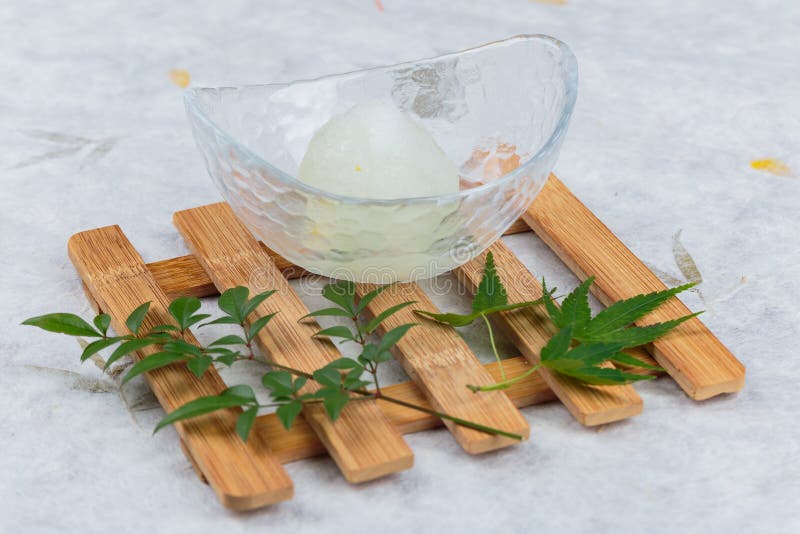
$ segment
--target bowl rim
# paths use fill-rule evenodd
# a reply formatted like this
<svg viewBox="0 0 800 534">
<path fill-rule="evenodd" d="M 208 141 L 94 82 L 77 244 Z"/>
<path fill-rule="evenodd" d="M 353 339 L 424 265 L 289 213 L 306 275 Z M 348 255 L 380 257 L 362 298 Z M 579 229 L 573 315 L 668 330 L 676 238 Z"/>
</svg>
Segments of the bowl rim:
<svg viewBox="0 0 800 534">
<path fill-rule="evenodd" d="M 495 188 L 499 188 L 533 166 L 559 144 L 567 131 L 577 98 L 578 76 L 577 60 L 567 44 L 546 34 L 520 34 L 461 50 L 415 60 L 320 76 L 315 78 L 301 79 L 285 82 L 213 87 L 193 87 L 185 91 L 184 102 L 187 113 L 213 130 L 217 135 L 244 152 L 247 157 L 269 170 L 271 175 L 283 181 L 286 185 L 313 195 L 344 204 L 359 205 L 392 206 L 413 204 L 450 203 Z M 282 88 L 294 85 L 348 77 L 366 72 L 385 70 L 438 60 L 454 58 L 481 50 L 523 41 L 540 41 L 559 50 L 562 54 L 562 70 L 566 91 L 566 102 L 558 121 L 549 138 L 524 164 L 495 180 L 475 187 L 443 195 L 389 199 L 376 199 L 340 195 L 310 185 L 275 166 L 237 140 L 209 118 L 198 101 L 199 95 L 203 93 L 256 88 Z"/>
</svg>

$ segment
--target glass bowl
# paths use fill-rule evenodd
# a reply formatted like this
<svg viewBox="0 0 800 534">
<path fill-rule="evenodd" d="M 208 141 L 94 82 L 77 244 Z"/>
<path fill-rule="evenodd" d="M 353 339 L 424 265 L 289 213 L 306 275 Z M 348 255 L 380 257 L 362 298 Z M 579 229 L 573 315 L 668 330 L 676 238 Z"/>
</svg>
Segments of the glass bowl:
<svg viewBox="0 0 800 534">
<path fill-rule="evenodd" d="M 418 61 L 295 82 L 251 86 L 190 89 L 186 96 L 186 110 L 209 173 L 227 202 L 255 236 L 286 259 L 314 273 L 361 282 L 386 283 L 424 279 L 450 270 L 473 258 L 500 237 L 535 199 L 558 157 L 577 95 L 577 63 L 566 44 L 544 35 L 522 35 L 459 52 Z M 461 173 L 461 191 L 444 196 L 380 200 L 342 196 L 307 185 L 295 177 L 312 135 L 331 118 L 362 102 L 377 100 L 391 103 L 423 125 Z"/>
</svg>

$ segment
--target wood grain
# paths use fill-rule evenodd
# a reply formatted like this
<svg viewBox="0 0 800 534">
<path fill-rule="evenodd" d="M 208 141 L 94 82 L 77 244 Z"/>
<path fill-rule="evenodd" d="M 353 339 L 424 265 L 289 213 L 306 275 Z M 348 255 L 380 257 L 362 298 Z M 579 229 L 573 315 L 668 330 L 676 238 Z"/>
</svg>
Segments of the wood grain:
<svg viewBox="0 0 800 534">
<path fill-rule="evenodd" d="M 562 403 L 579 422 L 587 426 L 599 425 L 627 418 L 641 413 L 644 403 L 631 385 L 613 386 L 596 386 L 584 384 L 544 368 L 539 372 Z M 536 300 L 542 296 L 542 288 L 538 281 L 522 263 L 501 241 L 497 241 L 485 252 L 456 270 L 457 278 L 473 293 L 481 280 L 487 252 L 491 251 L 494 255 L 498 273 L 506 287 L 510 303 Z M 497 325 L 531 363 L 538 363 L 541 349 L 556 331 L 542 307 L 530 307 L 514 311 L 496 314 L 492 317 L 493 323 Z"/>
<path fill-rule="evenodd" d="M 240 409 L 231 409 L 178 423 L 175 427 L 189 454 L 225 506 L 237 510 L 252 509 L 291 498 L 293 494 L 292 482 L 261 436 L 256 436 L 245 444 L 235 432 L 235 423 Z M 79 233 L 71 237 L 68 244 L 69 255 L 91 295 L 102 310 L 111 315 L 113 328 L 120 335 L 130 333 L 123 320 L 142 302 L 153 302 L 142 326 L 147 329 L 157 324 L 173 322 L 167 312 L 168 301 L 140 257 L 117 225 Z M 199 380 L 182 363 L 146 373 L 145 378 L 167 414 L 198 397 L 219 394 L 227 387 L 213 368 Z M 156 348 L 148 348 L 139 352 L 136 357 L 143 358 L 155 352 Z M 191 333 L 187 333 L 187 341 L 197 343 Z"/>
<path fill-rule="evenodd" d="M 273 361 L 310 373 L 341 356 L 330 341 L 312 337 L 319 327 L 312 321 L 299 321 L 309 312 L 269 255 L 235 216 L 227 204 L 220 203 L 175 213 L 174 222 L 198 261 L 220 291 L 241 285 L 249 287 L 251 294 L 277 288 L 277 293 L 260 305 L 254 315 L 258 317 L 279 311 L 256 338 L 258 346 Z M 410 468 L 413 464 L 413 453 L 400 435 L 372 400 L 349 403 L 335 422 L 330 420 L 320 404 L 305 405 L 304 416 L 334 459 L 347 480 L 354 483 L 362 482 Z M 310 381 L 306 388 L 310 392 L 319 387 Z"/>
<path fill-rule="evenodd" d="M 605 305 L 640 294 L 667 289 L 665 285 L 584 205 L 578 200 L 560 180 L 551 175 L 542 191 L 523 217 L 536 233 L 581 280 L 592 274 L 596 277 L 592 290 Z M 669 334 L 653 343 L 649 350 L 658 362 L 691 398 L 701 401 L 720 394 L 737 392 L 744 386 L 745 368 L 697 317 L 682 324 Z M 690 313 L 689 309 L 676 297 L 637 323 L 642 326 L 676 318 Z"/>
<path fill-rule="evenodd" d="M 491 376 L 484 368 L 458 333 L 450 326 L 422 319 L 414 313 L 413 309 L 426 310 L 436 313 L 440 312 L 416 283 L 392 285 L 367 305 L 367 312 L 372 316 L 403 302 L 416 301 L 414 305 L 403 309 L 386 319 L 377 330 L 380 334 L 404 324 L 419 323 L 407 332 L 393 348 L 392 352 L 435 410 L 471 421 L 528 437 L 530 433 L 529 424 L 502 391 L 494 391 L 475 394 L 467 388 L 467 384 L 488 385 L 494 382 Z M 482 453 L 515 444 L 520 442 L 510 438 L 491 435 L 445 421 L 447 427 L 464 450 L 473 454 Z M 359 298 L 378 286 L 357 283 L 357 291 Z"/>
</svg>

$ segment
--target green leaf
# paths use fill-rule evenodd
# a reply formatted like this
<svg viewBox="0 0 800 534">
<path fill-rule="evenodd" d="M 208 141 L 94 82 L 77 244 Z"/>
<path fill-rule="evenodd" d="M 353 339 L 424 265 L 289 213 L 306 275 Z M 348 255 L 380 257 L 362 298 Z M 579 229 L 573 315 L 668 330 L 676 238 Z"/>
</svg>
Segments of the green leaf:
<svg viewBox="0 0 800 534">
<path fill-rule="evenodd" d="M 631 367 L 636 367 L 658 371 L 664 371 L 663 368 L 644 362 L 624 352 L 618 352 L 611 357 L 609 361 Z"/>
<path fill-rule="evenodd" d="M 632 327 L 609 332 L 604 334 L 593 334 L 589 335 L 584 332 L 578 339 L 583 342 L 592 343 L 616 343 L 620 344 L 621 348 L 630 348 L 650 343 L 663 336 L 682 323 L 698 315 L 703 312 L 699 312 L 676 319 L 641 327 Z"/>
<path fill-rule="evenodd" d="M 589 289 L 594 280 L 594 277 L 589 277 L 567 296 L 562 303 L 560 317 L 556 325 L 561 328 L 571 326 L 574 333 L 577 334 L 588 324 L 591 318 L 591 311 L 589 306 L 588 297 Z"/>
<path fill-rule="evenodd" d="M 330 387 L 332 388 L 323 388 L 317 392 L 317 396 L 323 398 L 323 405 L 329 417 L 332 421 L 336 421 L 345 405 L 349 402 L 350 398 L 349 394 L 337 388 Z"/>
<path fill-rule="evenodd" d="M 125 322 L 128 329 L 135 335 L 137 335 L 144 319 L 152 302 L 147 302 L 140 305 L 130 313 Z"/>
<path fill-rule="evenodd" d="M 195 312 L 199 310 L 201 306 L 199 299 L 195 297 L 180 297 L 173 300 L 170 304 L 168 309 L 169 313 L 173 316 L 180 327 L 181 330 L 186 330 L 190 325 L 190 321 Z"/>
<path fill-rule="evenodd" d="M 355 291 L 355 284 L 350 281 L 338 281 L 335 283 L 326 285 L 322 291 L 322 296 L 350 313 L 350 316 L 356 316 Z"/>
<path fill-rule="evenodd" d="M 371 362 L 380 363 L 391 360 L 392 356 L 391 352 L 387 350 L 381 351 L 377 350 L 380 348 L 376 344 L 368 343 L 363 347 L 363 351 L 359 357 L 359 361 L 363 364 L 367 362 Z"/>
<path fill-rule="evenodd" d="M 200 328 L 210 325 L 221 324 L 241 324 L 233 318 L 228 316 L 221 317 L 200 325 Z"/>
<path fill-rule="evenodd" d="M 210 314 L 195 314 L 187 319 L 185 326 L 185 330 L 191 327 L 195 324 L 210 317 Z"/>
<path fill-rule="evenodd" d="M 228 388 L 221 393 L 220 394 L 221 397 L 234 397 L 250 403 L 258 403 L 253 389 L 248 385 L 236 385 Z"/>
<path fill-rule="evenodd" d="M 192 418 L 219 410 L 234 407 L 247 405 L 250 402 L 240 397 L 234 396 L 227 396 L 223 394 L 216 396 L 211 396 L 201 397 L 189 402 L 178 408 L 162 419 L 155 428 L 154 433 L 166 426 L 182 420 Z M 147 360 L 142 360 L 141 363 Z"/>
<path fill-rule="evenodd" d="M 621 385 L 639 381 L 654 379 L 656 377 L 649 375 L 641 375 L 625 372 L 615 368 L 595 367 L 580 367 L 575 369 L 569 369 L 557 370 L 562 374 L 575 378 L 585 383 L 595 385 Z"/>
<path fill-rule="evenodd" d="M 548 290 L 544 277 L 542 280 L 543 295 L 542 299 L 549 316 L 552 322 L 557 325 L 562 323 L 561 314 L 561 310 L 558 308 L 553 300 L 552 295 L 556 289 Z"/>
<path fill-rule="evenodd" d="M 544 363 L 549 360 L 555 360 L 563 357 L 564 354 L 569 350 L 572 339 L 572 327 L 568 327 L 561 330 L 551 338 L 541 351 L 540 358 L 543 364 Z"/>
<path fill-rule="evenodd" d="M 290 397 L 295 391 L 292 376 L 289 372 L 278 370 L 276 371 L 270 371 L 262 376 L 262 383 L 264 387 L 270 390 L 273 396 L 278 397 Z"/>
<path fill-rule="evenodd" d="M 199 378 L 202 377 L 205 372 L 208 368 L 212 364 L 214 360 L 209 356 L 200 356 L 191 359 L 187 361 L 187 366 L 192 373 Z"/>
<path fill-rule="evenodd" d="M 416 303 L 418 301 L 407 301 L 393 306 L 386 309 L 381 312 L 368 322 L 365 329 L 366 334 L 370 334 L 375 331 L 380 324 L 394 314 L 406 307 Z"/>
<path fill-rule="evenodd" d="M 495 265 L 492 252 L 489 252 L 486 257 L 483 276 L 474 296 L 472 303 L 473 312 L 480 313 L 490 308 L 508 304 L 508 299 L 506 290 L 501 280 L 496 271 Z"/>
<path fill-rule="evenodd" d="M 355 340 L 354 336 L 350 329 L 344 326 L 334 326 L 321 330 L 313 335 L 318 336 L 335 337 L 342 338 L 348 340 Z"/>
<path fill-rule="evenodd" d="M 328 363 L 325 367 L 339 370 L 343 370 L 360 369 L 363 373 L 363 366 L 356 361 L 350 358 L 345 357 L 341 357 Z"/>
<path fill-rule="evenodd" d="M 233 318 L 236 324 L 240 324 L 244 322 L 245 317 L 244 312 L 248 302 L 249 288 L 242 286 L 237 286 L 223 292 L 218 299 L 218 307 L 232 318 Z"/>
<path fill-rule="evenodd" d="M 101 337 L 103 336 L 79 316 L 68 313 L 54 313 L 26 319 L 22 324 L 25 325 L 35 326 L 48 331 L 75 336 L 96 337 Z"/>
<path fill-rule="evenodd" d="M 216 357 L 216 361 L 230 367 L 236 360 L 240 353 L 233 351 L 228 351 L 223 353 Z"/>
<path fill-rule="evenodd" d="M 252 341 L 258 334 L 271 320 L 278 312 L 275 312 L 259 318 L 257 320 L 253 321 L 248 330 L 247 335 L 247 340 Z"/>
<path fill-rule="evenodd" d="M 122 337 L 112 337 L 110 338 L 105 338 L 97 340 L 87 345 L 81 355 L 81 361 L 84 361 L 100 351 L 126 338 Z"/>
<path fill-rule="evenodd" d="M 341 374 L 337 369 L 327 366 L 316 370 L 313 374 L 313 377 L 315 381 L 324 386 L 340 387 L 342 380 Z"/>
<path fill-rule="evenodd" d="M 468 314 L 442 313 L 434 313 L 422 310 L 413 310 L 417 314 L 456 327 L 467 326 L 482 316 L 494 313 L 505 312 L 540 304 L 544 303 L 543 299 L 536 299 L 538 300 L 494 306 L 486 309 L 481 312 L 475 312 Z"/>
<path fill-rule="evenodd" d="M 609 360 L 614 355 L 620 351 L 622 347 L 617 343 L 597 343 L 593 344 L 587 344 L 579 345 L 567 352 L 563 357 L 565 359 L 572 359 L 580 361 L 583 365 L 590 366 L 599 364 Z"/>
<path fill-rule="evenodd" d="M 373 300 L 384 291 L 390 287 L 391 287 L 391 283 L 386 285 L 378 286 L 377 288 L 367 293 L 364 297 L 360 299 L 357 306 L 355 310 L 355 315 L 357 316 L 365 310 L 369 304 Z"/>
<path fill-rule="evenodd" d="M 110 325 L 111 319 L 110 315 L 106 314 L 100 314 L 95 317 L 93 321 L 98 331 L 104 335 L 107 335 L 107 332 Z"/>
<path fill-rule="evenodd" d="M 387 351 L 397 343 L 406 333 L 412 327 L 417 325 L 417 323 L 410 323 L 408 324 L 401 325 L 387 332 L 382 336 L 377 348 L 377 352 L 379 353 Z"/>
<path fill-rule="evenodd" d="M 213 346 L 224 345 L 246 345 L 246 341 L 240 336 L 236 335 L 226 335 L 210 343 L 209 347 Z"/>
<path fill-rule="evenodd" d="M 297 416 L 301 413 L 304 404 L 298 400 L 293 400 L 278 407 L 276 411 L 276 414 L 281 422 L 285 429 L 289 430 Z"/>
<path fill-rule="evenodd" d="M 155 326 L 151 329 L 150 334 L 157 333 L 163 333 L 178 332 L 179 328 L 173 325 L 169 324 L 163 324 Z"/>
<path fill-rule="evenodd" d="M 258 406 L 254 406 L 243 411 L 238 417 L 236 423 L 236 431 L 242 440 L 246 442 L 250 432 L 258 414 Z"/>
<path fill-rule="evenodd" d="M 123 379 L 121 384 L 125 384 L 133 378 L 143 373 L 173 364 L 173 363 L 186 360 L 185 356 L 178 354 L 166 352 L 160 352 L 147 357 L 133 365 Z"/>
<path fill-rule="evenodd" d="M 597 314 L 589 323 L 584 333 L 587 339 L 612 333 L 628 326 L 649 313 L 676 295 L 694 286 L 696 284 L 687 284 L 675 288 L 636 296 L 616 302 Z"/>
<path fill-rule="evenodd" d="M 242 310 L 242 318 L 245 319 L 262 303 L 268 298 L 278 291 L 276 290 L 270 290 L 265 292 L 257 294 L 247 302 L 244 306 Z"/>
<path fill-rule="evenodd" d="M 340 308 L 334 307 L 326 308 L 314 311 L 304 316 L 299 320 L 301 320 L 312 317 L 327 316 L 332 316 L 345 317 L 349 318 L 352 317 L 352 314 L 346 310 Z"/>
<path fill-rule="evenodd" d="M 196 346 L 180 339 L 176 339 L 163 345 L 163 350 L 167 352 L 172 352 L 178 354 L 186 354 L 197 357 L 202 356 L 203 354 L 202 350 Z"/>
<path fill-rule="evenodd" d="M 131 353 L 152 345 L 158 344 L 159 342 L 150 338 L 134 338 L 120 344 L 112 353 L 107 360 L 105 366 L 107 370 L 111 365 L 122 357 Z"/>
</svg>

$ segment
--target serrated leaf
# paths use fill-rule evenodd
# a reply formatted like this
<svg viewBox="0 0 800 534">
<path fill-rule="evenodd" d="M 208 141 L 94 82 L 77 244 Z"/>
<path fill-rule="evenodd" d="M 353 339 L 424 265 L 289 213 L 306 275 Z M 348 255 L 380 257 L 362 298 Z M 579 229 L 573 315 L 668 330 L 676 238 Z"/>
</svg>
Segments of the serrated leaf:
<svg viewBox="0 0 800 534">
<path fill-rule="evenodd" d="M 162 419 L 155 428 L 154 433 L 166 426 L 176 422 L 206 414 L 222 409 L 246 405 L 250 402 L 240 397 L 222 395 L 201 397 L 189 402 L 178 408 Z M 142 360 L 141 363 L 147 360 Z"/>
<path fill-rule="evenodd" d="M 382 311 L 366 324 L 365 332 L 369 334 L 373 333 L 381 323 L 399 311 L 406 307 L 416 303 L 416 301 L 407 301 L 390 307 Z"/>
<path fill-rule="evenodd" d="M 642 361 L 624 352 L 618 352 L 611 357 L 609 361 L 631 367 L 636 367 L 658 371 L 664 371 L 663 368 Z"/>
<path fill-rule="evenodd" d="M 518 309 L 541 304 L 543 303 L 543 299 L 538 299 L 534 301 L 528 301 L 495 306 L 487 309 L 481 312 L 466 314 L 444 313 L 434 313 L 422 310 L 413 310 L 417 314 L 456 327 L 466 326 L 483 316 L 487 316 L 496 313 L 511 311 Z"/>
<path fill-rule="evenodd" d="M 202 377 L 205 372 L 213 362 L 213 359 L 209 356 L 204 355 L 187 360 L 187 366 L 192 373 L 199 378 Z"/>
<path fill-rule="evenodd" d="M 275 312 L 259 318 L 252 323 L 249 328 L 247 334 L 247 340 L 252 341 L 258 334 L 272 319 L 278 312 Z"/>
<path fill-rule="evenodd" d="M 505 305 L 508 303 L 507 293 L 498 274 L 497 273 L 492 252 L 489 252 L 486 257 L 483 276 L 473 298 L 472 307 L 474 313 L 480 313 L 490 308 Z"/>
<path fill-rule="evenodd" d="M 113 337 L 109 338 L 100 339 L 88 344 L 83 351 L 81 355 L 81 361 L 84 361 L 100 351 L 125 339 L 124 337 Z"/>
<path fill-rule="evenodd" d="M 390 284 L 386 285 L 379 286 L 375 289 L 369 292 L 360 299 L 356 308 L 354 315 L 358 315 L 364 311 L 369 304 L 373 300 L 384 291 L 391 286 Z"/>
<path fill-rule="evenodd" d="M 326 285 L 322 291 L 322 296 L 350 313 L 350 316 L 355 316 L 356 305 L 355 304 L 355 284 L 350 281 L 339 281 L 335 283 Z"/>
<path fill-rule="evenodd" d="M 293 400 L 278 407 L 276 411 L 276 414 L 286 430 L 290 429 L 294 421 L 301 412 L 303 407 L 302 401 Z"/>
<path fill-rule="evenodd" d="M 147 302 L 140 305 L 130 313 L 125 322 L 127 327 L 135 336 L 138 332 L 152 302 Z"/>
<path fill-rule="evenodd" d="M 397 343 L 407 332 L 411 328 L 417 325 L 417 323 L 410 323 L 408 324 L 401 325 L 385 333 L 378 344 L 377 353 L 379 354 L 382 352 L 387 351 Z"/>
<path fill-rule="evenodd" d="M 74 336 L 97 337 L 103 336 L 79 316 L 68 313 L 54 313 L 26 319 L 22 324 L 24 325 L 35 326 L 47 331 L 65 334 Z"/>
<path fill-rule="evenodd" d="M 170 304 L 168 310 L 170 314 L 177 322 L 181 330 L 186 330 L 189 326 L 190 318 L 200 309 L 201 304 L 198 298 L 194 297 L 180 297 L 173 300 Z"/>
<path fill-rule="evenodd" d="M 583 335 L 588 339 L 613 332 L 627 327 L 651 312 L 674 296 L 694 286 L 694 284 L 687 284 L 672 289 L 634 296 L 634 297 L 616 302 L 597 314 L 588 324 Z"/>
<path fill-rule="evenodd" d="M 93 322 L 98 331 L 104 335 L 106 335 L 110 325 L 111 319 L 110 315 L 106 314 L 99 314 L 94 318 Z"/>
<path fill-rule="evenodd" d="M 589 335 L 584 332 L 578 340 L 588 343 L 616 343 L 620 344 L 621 348 L 630 348 L 650 343 L 663 336 L 682 323 L 698 315 L 703 312 L 699 312 L 676 319 L 641 327 L 633 327 L 622 329 L 599 335 L 595 334 Z"/>
<path fill-rule="evenodd" d="M 114 350 L 105 363 L 105 369 L 109 368 L 111 365 L 124 356 L 154 344 L 158 344 L 158 341 L 150 338 L 134 338 L 122 343 Z"/>
<path fill-rule="evenodd" d="M 544 277 L 542 280 L 543 295 L 542 299 L 548 314 L 552 322 L 557 325 L 562 322 L 561 315 L 561 310 L 556 305 L 552 297 L 552 293 L 555 292 L 555 288 L 548 290 Z"/>
<path fill-rule="evenodd" d="M 246 341 L 240 336 L 236 335 L 226 335 L 210 343 L 208 347 L 223 345 L 246 345 Z"/>
<path fill-rule="evenodd" d="M 351 330 L 344 326 L 334 326 L 321 330 L 314 334 L 315 336 L 334 337 L 342 338 L 348 340 L 353 340 L 355 339 Z"/>
<path fill-rule="evenodd" d="M 242 318 L 245 319 L 262 303 L 268 298 L 278 291 L 276 290 L 270 290 L 265 292 L 258 294 L 251 298 L 244 306 L 242 310 Z"/>
<path fill-rule="evenodd" d="M 572 340 L 572 327 L 566 327 L 555 334 L 542 349 L 540 354 L 540 358 L 543 363 L 550 360 L 556 360 L 562 358 L 565 353 L 569 350 Z"/>
<path fill-rule="evenodd" d="M 589 277 L 569 294 L 564 300 L 562 304 L 559 320 L 556 325 L 561 328 L 571 326 L 575 336 L 588 324 L 591 318 L 591 312 L 588 300 L 589 289 L 594 280 L 594 277 Z"/>
<path fill-rule="evenodd" d="M 201 328 L 209 325 L 224 324 L 241 324 L 234 319 L 233 317 L 223 316 L 203 324 L 198 327 Z"/>
<path fill-rule="evenodd" d="M 254 406 L 245 410 L 237 417 L 236 426 L 236 431 L 242 440 L 246 442 L 250 432 L 258 414 L 258 406 Z"/>
<path fill-rule="evenodd" d="M 575 378 L 584 383 L 595 385 L 622 385 L 634 382 L 653 379 L 655 376 L 647 375 L 641 375 L 625 372 L 615 368 L 609 367 L 581 367 L 573 369 L 566 369 L 558 370 L 559 373 Z"/>
<path fill-rule="evenodd" d="M 143 373 L 167 366 L 177 362 L 183 361 L 187 358 L 180 354 L 161 352 L 149 356 L 141 360 L 133 365 L 123 379 L 121 384 L 125 384 L 133 378 Z"/>
<path fill-rule="evenodd" d="M 223 291 L 218 300 L 218 307 L 232 318 L 233 318 L 236 324 L 240 324 L 244 322 L 244 311 L 248 302 L 249 288 L 242 286 L 239 286 Z"/>
<path fill-rule="evenodd" d="M 347 317 L 348 318 L 352 317 L 352 314 L 346 310 L 340 308 L 334 307 L 317 310 L 304 316 L 299 320 L 301 320 L 312 317 L 329 316 Z"/>
<path fill-rule="evenodd" d="M 591 366 L 599 364 L 609 360 L 614 355 L 622 349 L 621 345 L 617 343 L 596 343 L 592 344 L 578 345 L 567 352 L 562 359 L 572 359 L 580 361 L 585 366 Z"/>
</svg>

